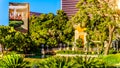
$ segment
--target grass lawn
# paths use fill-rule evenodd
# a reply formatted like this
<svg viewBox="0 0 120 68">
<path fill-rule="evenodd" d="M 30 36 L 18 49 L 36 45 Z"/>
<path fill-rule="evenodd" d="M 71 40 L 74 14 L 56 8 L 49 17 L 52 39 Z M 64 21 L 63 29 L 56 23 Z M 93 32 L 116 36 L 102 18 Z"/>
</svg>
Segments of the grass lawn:
<svg viewBox="0 0 120 68">
<path fill-rule="evenodd" d="M 24 58 L 25 61 L 34 62 L 38 62 L 44 59 L 38 58 Z"/>
<path fill-rule="evenodd" d="M 31 67 L 37 65 L 39 61 L 40 63 L 41 60 L 45 60 L 44 59 L 38 58 L 24 58 L 24 60 L 29 62 L 30 63 L 26 66 Z"/>
<path fill-rule="evenodd" d="M 106 62 L 108 65 L 113 66 L 120 66 L 120 53 L 116 54 L 111 54 L 106 56 L 102 56 L 102 60 Z"/>
</svg>

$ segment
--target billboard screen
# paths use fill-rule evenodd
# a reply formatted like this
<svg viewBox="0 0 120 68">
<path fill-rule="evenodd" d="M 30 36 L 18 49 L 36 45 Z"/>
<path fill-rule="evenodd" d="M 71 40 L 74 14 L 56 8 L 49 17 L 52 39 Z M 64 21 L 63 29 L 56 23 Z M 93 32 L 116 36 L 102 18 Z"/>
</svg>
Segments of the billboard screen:
<svg viewBox="0 0 120 68">
<path fill-rule="evenodd" d="M 11 3 L 10 1 L 9 6 L 9 25 L 12 26 L 17 30 L 23 32 L 27 32 L 29 27 L 29 3 Z"/>
</svg>

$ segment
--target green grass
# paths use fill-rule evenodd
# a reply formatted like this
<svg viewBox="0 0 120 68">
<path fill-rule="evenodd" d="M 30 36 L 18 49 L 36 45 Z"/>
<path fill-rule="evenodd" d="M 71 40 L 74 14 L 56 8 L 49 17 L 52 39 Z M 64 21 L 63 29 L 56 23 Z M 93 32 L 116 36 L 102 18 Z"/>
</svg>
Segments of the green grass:
<svg viewBox="0 0 120 68">
<path fill-rule="evenodd" d="M 120 53 L 116 54 L 112 54 L 105 56 L 102 57 L 102 60 L 108 64 L 109 66 L 113 66 L 120 63 Z"/>
<path fill-rule="evenodd" d="M 27 66 L 28 68 L 34 66 L 35 65 L 42 60 L 43 60 L 45 59 L 37 58 L 24 58 L 24 61 L 28 61 L 29 63 Z"/>
<path fill-rule="evenodd" d="M 24 58 L 24 60 L 31 62 L 38 62 L 44 59 L 38 58 Z"/>
<path fill-rule="evenodd" d="M 40 62 L 46 59 L 48 58 L 47 57 L 50 57 L 52 56 L 46 56 L 46 57 L 46 58 L 41 58 L 41 56 L 31 56 L 33 57 L 28 57 L 24 58 L 24 60 L 30 62 L 27 66 L 30 67 L 34 68 L 34 66 L 35 66 Z"/>
</svg>

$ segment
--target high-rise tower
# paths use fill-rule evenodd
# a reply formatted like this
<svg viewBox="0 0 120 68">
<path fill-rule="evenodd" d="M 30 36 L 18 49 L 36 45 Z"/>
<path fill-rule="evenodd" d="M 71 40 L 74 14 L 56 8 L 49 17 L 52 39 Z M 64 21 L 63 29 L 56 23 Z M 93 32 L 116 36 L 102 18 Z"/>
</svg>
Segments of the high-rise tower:
<svg viewBox="0 0 120 68">
<path fill-rule="evenodd" d="M 79 10 L 76 8 L 76 4 L 77 4 L 79 0 L 61 0 L 61 9 L 66 13 L 70 20 L 71 16 L 72 16 Z"/>
</svg>

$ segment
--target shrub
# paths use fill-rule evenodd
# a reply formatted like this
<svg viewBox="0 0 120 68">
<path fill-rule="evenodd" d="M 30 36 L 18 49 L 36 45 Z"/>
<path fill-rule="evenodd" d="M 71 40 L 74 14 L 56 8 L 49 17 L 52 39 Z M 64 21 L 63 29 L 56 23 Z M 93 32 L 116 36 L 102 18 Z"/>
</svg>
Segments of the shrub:
<svg viewBox="0 0 120 68">
<path fill-rule="evenodd" d="M 24 61 L 22 56 L 21 56 L 17 54 L 9 54 L 11 55 L 6 55 L 2 57 L 4 58 L 0 59 L 0 67 L 5 68 L 25 68 L 28 63 L 29 62 Z"/>
<path fill-rule="evenodd" d="M 83 47 L 83 40 L 80 38 L 76 40 L 76 46 L 80 48 Z"/>
<path fill-rule="evenodd" d="M 57 54 L 84 54 L 84 52 L 79 50 L 75 51 L 69 50 L 60 50 L 62 51 L 58 51 Z"/>
<path fill-rule="evenodd" d="M 73 60 L 75 60 L 78 67 L 81 68 L 105 68 L 106 66 L 106 64 L 100 59 L 94 57 L 90 57 L 84 56 L 86 57 L 75 57 L 75 59 Z"/>
<path fill-rule="evenodd" d="M 109 54 L 116 54 L 118 52 L 112 48 L 112 49 L 109 50 Z"/>
<path fill-rule="evenodd" d="M 39 67 L 44 68 L 71 68 L 75 65 L 74 62 L 75 64 L 74 60 L 71 60 L 74 58 L 70 57 L 51 57 L 49 58 L 48 58 L 39 63 Z"/>
<path fill-rule="evenodd" d="M 23 21 L 10 21 L 9 24 L 9 26 L 15 27 L 19 27 L 24 24 Z"/>
<path fill-rule="evenodd" d="M 59 56 L 55 57 L 57 56 L 49 58 L 48 58 L 44 60 L 39 63 L 39 67 L 44 68 L 102 68 L 106 67 L 105 63 L 103 61 L 96 58 L 88 57 L 57 57 Z"/>
</svg>

